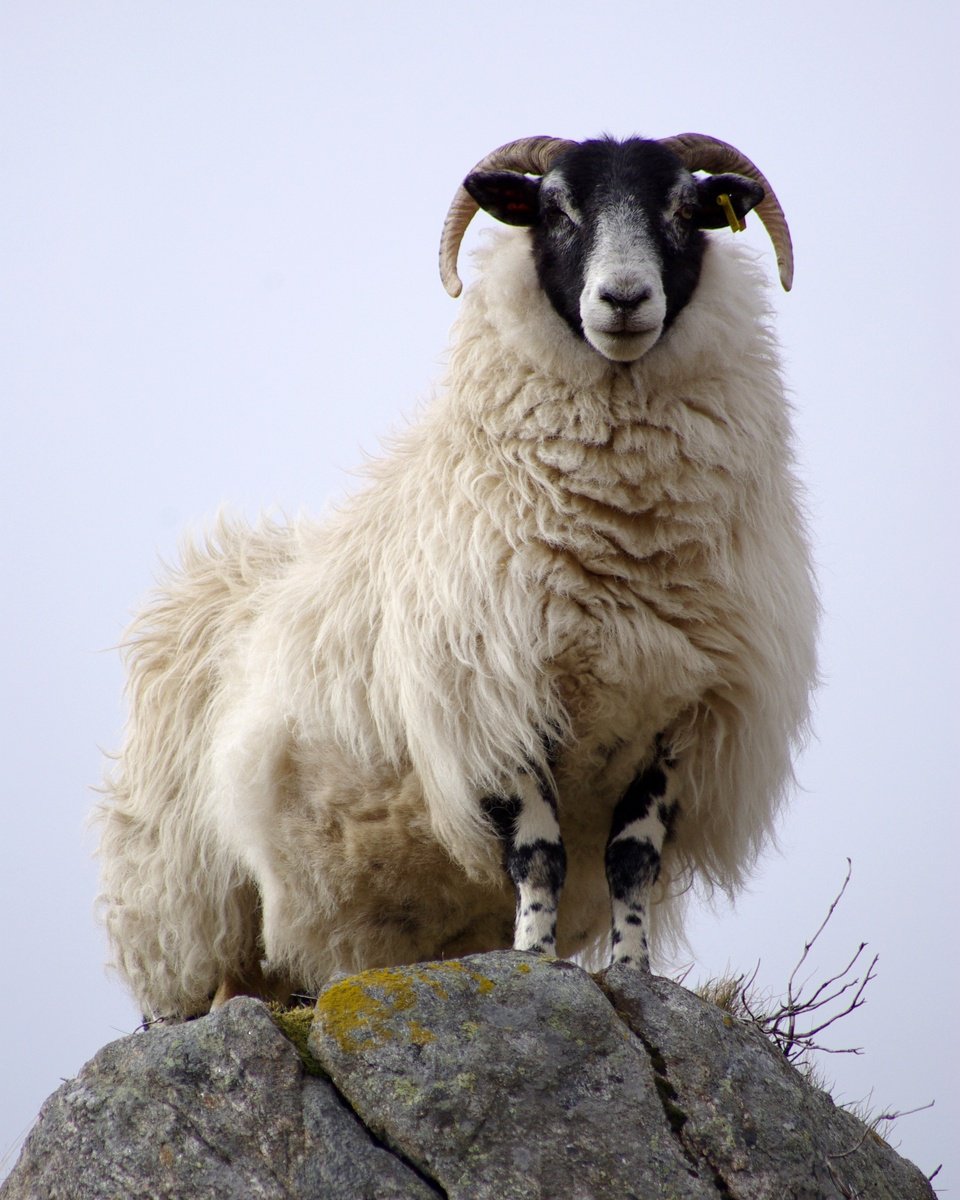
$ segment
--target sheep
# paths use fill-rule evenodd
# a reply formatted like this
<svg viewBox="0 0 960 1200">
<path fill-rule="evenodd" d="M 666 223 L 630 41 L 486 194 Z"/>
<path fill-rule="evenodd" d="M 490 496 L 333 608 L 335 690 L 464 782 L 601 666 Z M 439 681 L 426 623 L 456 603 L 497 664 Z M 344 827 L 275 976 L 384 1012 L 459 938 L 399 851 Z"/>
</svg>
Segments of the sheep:
<svg viewBox="0 0 960 1200">
<path fill-rule="evenodd" d="M 286 996 L 293 988 L 316 992 L 332 974 L 502 948 L 650 967 L 650 953 L 682 933 L 683 900 L 693 882 L 734 895 L 772 835 L 806 725 L 815 672 L 817 604 L 792 455 L 789 419 L 759 264 L 718 229 L 756 209 L 773 240 L 785 289 L 792 281 L 790 233 L 769 183 L 739 150 L 702 134 L 663 139 L 519 139 L 485 157 L 459 187 L 443 230 L 440 272 L 449 293 L 458 295 L 457 252 L 467 223 L 480 206 L 503 225 L 478 252 L 478 274 L 456 322 L 445 386 L 369 472 L 368 483 L 327 520 L 249 525 L 223 517 L 202 545 L 190 545 L 128 634 L 130 722 L 101 806 L 102 913 L 117 965 L 148 1017 L 193 1017 L 239 993 Z"/>
</svg>

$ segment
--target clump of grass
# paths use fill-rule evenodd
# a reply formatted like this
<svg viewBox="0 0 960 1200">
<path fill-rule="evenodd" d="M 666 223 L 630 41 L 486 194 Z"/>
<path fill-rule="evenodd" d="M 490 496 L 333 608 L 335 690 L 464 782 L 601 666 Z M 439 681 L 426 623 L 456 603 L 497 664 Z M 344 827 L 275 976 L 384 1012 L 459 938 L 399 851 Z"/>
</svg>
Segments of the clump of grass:
<svg viewBox="0 0 960 1200">
<path fill-rule="evenodd" d="M 308 1041 L 315 1013 L 314 1008 L 301 1006 L 286 1008 L 276 1002 L 269 1005 L 270 1015 L 281 1031 L 295 1047 L 307 1072 L 313 1075 L 321 1075 L 325 1073 L 319 1062 L 314 1057 L 310 1051 Z"/>
</svg>

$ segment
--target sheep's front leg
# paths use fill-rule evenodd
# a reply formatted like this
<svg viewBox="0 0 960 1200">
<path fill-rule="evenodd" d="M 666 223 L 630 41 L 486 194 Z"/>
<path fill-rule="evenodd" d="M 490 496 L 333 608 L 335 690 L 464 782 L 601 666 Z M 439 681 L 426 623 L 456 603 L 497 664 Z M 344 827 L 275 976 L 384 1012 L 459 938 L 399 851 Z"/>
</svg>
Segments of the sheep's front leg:
<svg viewBox="0 0 960 1200">
<path fill-rule="evenodd" d="M 544 954 L 556 954 L 557 910 L 566 870 L 566 856 L 561 838 L 554 793 L 547 779 L 523 772 L 517 779 L 515 790 L 508 796 L 487 799 L 485 810 L 496 826 L 504 844 L 506 869 L 516 888 L 517 896 L 514 949 Z"/>
<path fill-rule="evenodd" d="M 660 872 L 662 848 L 676 817 L 678 804 L 669 796 L 673 761 L 662 754 L 635 778 L 615 808 L 605 855 L 606 874 L 611 897 L 613 962 L 630 963 L 649 971 L 648 939 L 650 894 Z"/>
</svg>

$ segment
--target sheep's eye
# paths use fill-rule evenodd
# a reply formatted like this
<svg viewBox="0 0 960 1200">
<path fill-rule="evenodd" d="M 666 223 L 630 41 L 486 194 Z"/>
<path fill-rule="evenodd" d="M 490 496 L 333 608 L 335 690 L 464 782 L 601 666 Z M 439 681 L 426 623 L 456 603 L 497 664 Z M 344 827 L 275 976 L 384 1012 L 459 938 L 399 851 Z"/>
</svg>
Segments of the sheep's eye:
<svg viewBox="0 0 960 1200">
<path fill-rule="evenodd" d="M 693 218 L 695 210 L 693 204 L 684 204 L 679 207 L 677 211 L 678 217 L 685 221 L 689 221 Z"/>
<path fill-rule="evenodd" d="M 547 207 L 544 215 L 551 224 L 558 225 L 572 224 L 572 220 L 566 211 L 558 205 L 552 204 Z"/>
</svg>

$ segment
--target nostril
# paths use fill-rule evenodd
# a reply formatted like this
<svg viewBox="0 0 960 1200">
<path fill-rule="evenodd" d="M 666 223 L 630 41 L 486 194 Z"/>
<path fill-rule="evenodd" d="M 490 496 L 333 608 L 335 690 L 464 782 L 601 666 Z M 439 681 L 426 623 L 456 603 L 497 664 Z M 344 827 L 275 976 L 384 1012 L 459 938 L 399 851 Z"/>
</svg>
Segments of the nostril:
<svg viewBox="0 0 960 1200">
<path fill-rule="evenodd" d="M 622 312 L 630 312 L 636 309 L 651 298 L 652 292 L 648 286 L 638 290 L 621 290 L 613 288 L 599 290 L 599 297 L 601 301 Z"/>
</svg>

